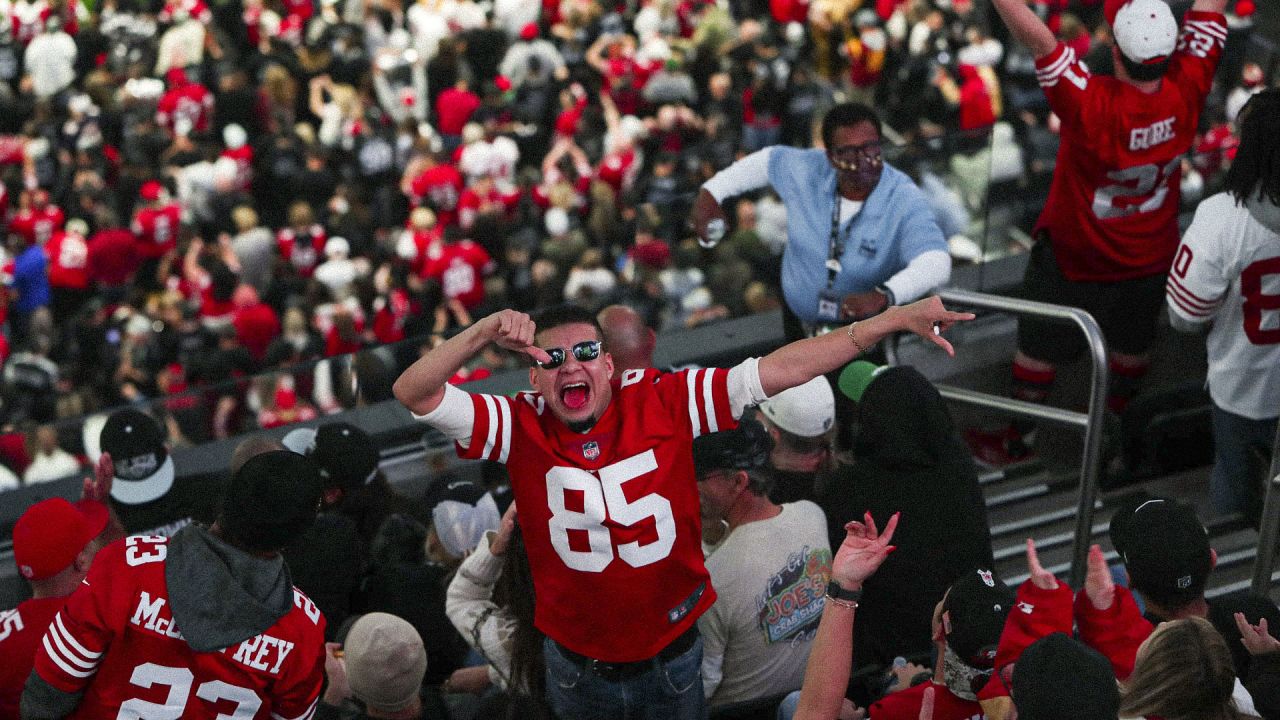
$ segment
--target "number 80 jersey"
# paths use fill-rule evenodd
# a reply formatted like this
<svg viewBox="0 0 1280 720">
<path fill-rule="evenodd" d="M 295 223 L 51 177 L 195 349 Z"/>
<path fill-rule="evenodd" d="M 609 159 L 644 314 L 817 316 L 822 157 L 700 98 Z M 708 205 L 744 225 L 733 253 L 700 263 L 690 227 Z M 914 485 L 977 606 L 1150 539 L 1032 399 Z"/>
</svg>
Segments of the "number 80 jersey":
<svg viewBox="0 0 1280 720">
<path fill-rule="evenodd" d="M 737 427 L 727 388 L 728 369 L 706 369 L 664 373 L 654 370 L 629 370 L 614 379 L 612 401 L 593 429 L 584 435 L 571 431 L 546 408 L 540 393 L 521 393 L 513 398 L 471 394 L 474 418 L 470 443 L 457 445 L 461 457 L 497 460 L 508 465 L 537 595 L 535 624 L 548 636 L 577 653 L 607 662 L 629 662 L 650 658 L 686 630 L 716 599 L 702 556 L 700 507 L 692 461 L 692 442 L 699 434 Z"/>
</svg>

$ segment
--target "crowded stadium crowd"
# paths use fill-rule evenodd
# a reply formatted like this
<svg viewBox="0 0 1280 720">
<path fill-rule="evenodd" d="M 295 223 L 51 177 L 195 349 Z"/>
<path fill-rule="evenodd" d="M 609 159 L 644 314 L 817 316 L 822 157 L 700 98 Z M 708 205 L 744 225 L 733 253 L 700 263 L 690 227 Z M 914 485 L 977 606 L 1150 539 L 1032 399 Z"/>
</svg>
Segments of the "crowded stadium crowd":
<svg viewBox="0 0 1280 720">
<path fill-rule="evenodd" d="M 1122 413 L 1149 365 L 1157 311 L 1182 332 L 1207 328 L 1216 450 L 1212 496 L 1217 512 L 1241 511 L 1244 457 L 1271 449 L 1276 360 L 1222 361 L 1280 343 L 1269 279 L 1280 272 L 1280 91 L 1253 45 L 1253 0 L 491 0 L 101 0 L 0 0 L 0 322 L 0 492 L 83 475 L 80 499 L 35 501 L 12 529 L 14 560 L 33 598 L 0 613 L 0 718 L 780 718 L 1280 720 L 1280 609 L 1265 596 L 1205 594 L 1217 558 L 1197 510 L 1172 498 L 1144 497 L 1116 508 L 1108 526 L 1116 567 L 1094 546 L 1079 593 L 1044 569 L 1028 540 L 1026 582 L 1011 588 L 998 576 L 974 455 L 993 466 L 1028 457 L 1033 425 L 964 438 L 938 391 L 916 368 L 883 366 L 882 338 L 913 332 L 934 355 L 955 354 L 946 331 L 974 318 L 929 296 L 958 267 L 1031 251 L 1024 294 L 1089 308 L 1112 346 L 1109 409 Z M 381 470 L 376 440 L 337 412 L 393 399 L 481 466 L 433 472 L 424 498 L 401 495 Z M 653 369 L 662 333 L 781 309 L 789 344 L 729 368 Z M 1043 403 L 1057 371 L 1057 337 L 1024 323 L 1012 372 L 1015 398 Z M 216 500 L 175 473 L 174 448 L 237 440 Z M 531 391 L 508 397 L 468 391 L 467 382 L 527 368 Z M 1103 149 L 1104 122 L 1155 113 Z M 1076 193 L 1063 177 L 1118 183 Z M 1145 107 L 1123 105 L 1125 86 L 1151 95 Z M 1237 381 L 1257 371 L 1265 393 Z"/>
</svg>

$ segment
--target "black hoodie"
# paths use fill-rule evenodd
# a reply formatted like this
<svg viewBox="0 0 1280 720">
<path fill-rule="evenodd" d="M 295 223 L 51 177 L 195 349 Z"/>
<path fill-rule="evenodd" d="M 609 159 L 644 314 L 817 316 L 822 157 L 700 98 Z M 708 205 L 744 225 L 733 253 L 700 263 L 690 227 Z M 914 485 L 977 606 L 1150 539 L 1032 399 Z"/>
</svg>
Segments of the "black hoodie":
<svg viewBox="0 0 1280 720">
<path fill-rule="evenodd" d="M 897 656 L 928 654 L 932 649 L 931 620 L 934 607 L 953 582 L 968 569 L 991 566 L 993 559 L 986 511 L 970 452 L 958 435 L 949 412 L 937 390 L 913 367 L 890 367 L 868 385 L 857 410 L 859 429 L 853 445 L 854 465 L 841 465 L 819 499 L 827 515 L 832 549 L 837 549 L 846 535 L 842 525 L 869 510 L 881 530 L 895 511 L 903 512 L 893 542 L 897 549 L 865 584 L 854 640 L 854 667 L 873 663 L 887 665 Z"/>
</svg>

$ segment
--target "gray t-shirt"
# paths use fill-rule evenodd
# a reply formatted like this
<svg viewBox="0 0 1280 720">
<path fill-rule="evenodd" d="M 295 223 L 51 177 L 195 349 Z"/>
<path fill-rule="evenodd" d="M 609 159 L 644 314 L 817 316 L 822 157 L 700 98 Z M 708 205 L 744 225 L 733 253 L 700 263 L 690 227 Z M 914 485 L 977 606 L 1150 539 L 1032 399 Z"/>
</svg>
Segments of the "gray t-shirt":
<svg viewBox="0 0 1280 720">
<path fill-rule="evenodd" d="M 806 500 L 783 505 L 781 513 L 770 519 L 748 523 L 734 529 L 708 556 L 706 565 L 719 598 L 698 622 L 704 641 L 703 682 L 712 706 L 768 697 L 800 689 L 811 646 L 820 621 L 832 558 L 827 536 L 825 515 L 817 505 Z"/>
</svg>

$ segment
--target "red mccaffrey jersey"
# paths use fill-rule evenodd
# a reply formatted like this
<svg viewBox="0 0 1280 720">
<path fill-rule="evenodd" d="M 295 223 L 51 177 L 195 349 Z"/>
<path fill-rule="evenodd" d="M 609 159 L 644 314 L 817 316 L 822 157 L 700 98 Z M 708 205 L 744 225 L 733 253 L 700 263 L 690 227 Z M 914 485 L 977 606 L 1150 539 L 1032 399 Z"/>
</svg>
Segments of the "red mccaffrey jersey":
<svg viewBox="0 0 1280 720">
<path fill-rule="evenodd" d="M 471 394 L 475 417 L 470 444 L 457 450 L 463 458 L 484 458 L 508 464 L 538 598 L 535 623 L 545 634 L 577 653 L 608 662 L 629 662 L 650 658 L 690 627 L 716 599 L 703 561 L 699 502 L 692 462 L 692 442 L 699 434 L 736 427 L 727 389 L 728 369 L 705 369 L 666 374 L 653 370 L 628 370 L 614 380 L 612 402 L 589 434 L 574 433 L 546 409 L 541 394 L 523 392 L 514 398 Z"/>
<path fill-rule="evenodd" d="M 181 221 L 181 208 L 176 204 L 171 204 L 161 207 L 148 207 L 140 209 L 135 213 L 131 228 L 138 242 L 137 248 L 140 256 L 144 258 L 159 258 L 175 248 Z"/>
<path fill-rule="evenodd" d="M 84 584 L 73 594 L 51 624 L 36 655 L 35 670 L 47 683 L 64 692 L 85 692 L 82 701 L 69 718 L 101 719 L 114 717 L 208 719 L 233 717 L 258 720 L 308 718 L 314 713 L 323 678 L 324 617 L 310 599 L 294 589 L 294 608 L 264 633 L 219 651 L 195 652 L 188 645 L 172 619 L 164 570 L 169 539 L 155 536 L 133 536 L 108 546 L 97 555 Z"/>
<path fill-rule="evenodd" d="M 1065 43 L 1037 62 L 1038 78 L 1052 108 L 1062 121 L 1061 142 L 1049 198 L 1035 228 L 1049 231 L 1060 269 L 1072 281 L 1115 281 L 1167 272 L 1178 243 L 1181 158 L 1194 143 L 1198 120 L 1226 39 L 1225 17 L 1218 13 L 1192 12 L 1186 14 L 1178 45 L 1158 91 L 1149 95 L 1113 77 L 1093 77 Z"/>
<path fill-rule="evenodd" d="M 53 618 L 64 605 L 66 597 L 29 599 L 12 610 L 0 611 L 0 658 L 4 659 L 0 664 L 0 720 L 16 720 L 19 716 L 19 702 L 27 679 L 31 671 L 36 650 Z"/>
</svg>

